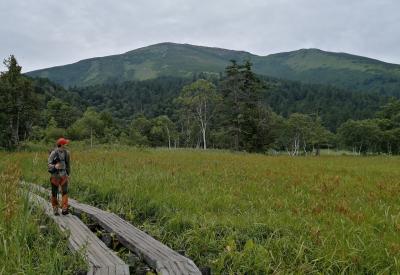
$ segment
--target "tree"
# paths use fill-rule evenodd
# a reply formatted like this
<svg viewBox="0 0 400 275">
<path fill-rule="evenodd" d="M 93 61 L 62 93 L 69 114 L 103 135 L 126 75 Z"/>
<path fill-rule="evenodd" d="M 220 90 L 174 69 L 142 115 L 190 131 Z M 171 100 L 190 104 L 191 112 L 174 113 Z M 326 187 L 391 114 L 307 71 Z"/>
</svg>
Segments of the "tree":
<svg viewBox="0 0 400 275">
<path fill-rule="evenodd" d="M 252 64 L 248 61 L 242 65 L 238 65 L 234 60 L 232 64 L 227 67 L 225 71 L 226 75 L 222 81 L 220 87 L 222 98 L 221 105 L 219 109 L 219 119 L 220 125 L 226 136 L 232 137 L 229 147 L 239 150 L 244 150 L 252 152 L 259 151 L 265 151 L 275 140 L 273 133 L 274 118 L 277 116 L 267 107 L 262 98 L 262 91 L 266 88 L 264 84 L 252 71 Z"/>
<path fill-rule="evenodd" d="M 143 114 L 140 114 L 132 121 L 129 127 L 128 136 L 128 143 L 134 145 L 142 145 L 146 146 L 150 145 L 149 137 L 152 126 L 152 122 L 146 118 Z"/>
<path fill-rule="evenodd" d="M 223 79 L 220 84 L 220 88 L 222 96 L 222 103 L 220 107 L 219 114 L 220 112 L 219 120 L 222 128 L 224 132 L 224 135 L 232 137 L 232 142 L 227 146 L 231 148 L 233 147 L 236 150 L 242 149 L 240 145 L 241 141 L 241 127 L 243 123 L 243 115 L 241 114 L 242 106 L 241 95 L 243 88 L 243 76 L 241 72 L 242 66 L 239 66 L 235 60 L 231 60 L 231 65 L 228 65 L 225 70 L 225 75 Z"/>
<path fill-rule="evenodd" d="M 314 151 L 315 148 L 316 150 L 315 155 L 319 157 L 320 153 L 321 146 L 325 145 L 329 147 L 333 142 L 336 136 L 322 125 L 322 120 L 318 115 L 313 122 L 312 124 L 311 135 L 311 143 Z"/>
<path fill-rule="evenodd" d="M 39 115 L 38 109 L 39 103 L 37 96 L 34 92 L 32 81 L 21 74 L 21 66 L 19 66 L 15 57 L 12 55 L 7 59 L 3 61 L 8 70 L 1 73 L 0 78 L 0 129 L 2 129 L 0 133 L 0 146 L 11 148 L 18 147 L 21 141 L 28 138 L 32 129 L 34 122 L 38 119 Z"/>
<path fill-rule="evenodd" d="M 275 122 L 274 118 L 276 117 L 270 108 L 266 106 L 260 93 L 266 88 L 265 83 L 260 80 L 254 73 L 252 70 L 252 64 L 247 60 L 243 66 L 243 91 L 241 100 L 243 105 L 242 112 L 242 122 L 241 131 L 243 148 L 248 151 L 253 152 L 260 152 L 264 151 L 274 142 L 275 138 L 273 134 L 272 134 Z"/>
<path fill-rule="evenodd" d="M 182 91 L 178 100 L 183 107 L 187 111 L 186 113 L 196 119 L 200 126 L 202 137 L 203 149 L 207 149 L 207 131 L 209 127 L 209 123 L 213 116 L 216 104 L 220 98 L 217 94 L 215 85 L 208 81 L 200 79 L 195 82 L 184 87 Z"/>
<path fill-rule="evenodd" d="M 152 143 L 157 146 L 158 145 L 165 145 L 164 141 L 167 140 L 168 142 L 168 148 L 170 149 L 172 144 L 171 141 L 174 140 L 176 145 L 176 141 L 177 133 L 175 129 L 175 125 L 167 116 L 163 115 L 157 117 L 152 120 L 152 126 L 150 131 Z"/>
<path fill-rule="evenodd" d="M 380 110 L 377 114 L 377 118 L 387 119 L 391 120 L 395 125 L 396 123 L 395 127 L 400 127 L 400 100 L 394 99 L 392 98 L 386 105 L 382 106 Z"/>
<path fill-rule="evenodd" d="M 104 135 L 104 123 L 101 119 L 100 113 L 97 113 L 93 107 L 88 107 L 84 114 L 82 118 L 78 119 L 68 130 L 68 135 L 73 138 L 80 139 L 90 138 L 91 148 L 93 145 L 93 141 L 94 137 L 100 137 Z"/>
<path fill-rule="evenodd" d="M 65 134 L 65 129 L 64 129 L 57 127 L 57 123 L 55 119 L 52 117 L 51 117 L 45 131 L 45 140 L 48 141 L 53 141 L 53 142 L 59 138 L 64 136 Z"/>
<path fill-rule="evenodd" d="M 377 148 L 382 136 L 382 132 L 375 120 L 361 120 L 359 121 L 349 120 L 343 124 L 342 124 L 338 130 L 338 134 L 342 143 L 347 146 L 353 149 L 353 151 L 359 154 L 366 154 L 368 150 L 372 151 L 376 151 Z"/>
<path fill-rule="evenodd" d="M 305 153 L 307 153 L 307 148 L 311 143 L 312 137 L 313 121 L 311 117 L 304 114 L 294 113 L 284 122 L 284 126 L 280 135 L 280 142 L 287 151 L 290 156 L 299 155 L 301 150 Z"/>
<path fill-rule="evenodd" d="M 66 129 L 70 126 L 80 117 L 81 113 L 78 109 L 65 102 L 58 98 L 53 98 L 52 100 L 48 101 L 47 106 L 47 119 L 54 118 L 56 122 L 58 127 Z"/>
<path fill-rule="evenodd" d="M 381 138 L 381 149 L 387 153 L 391 155 L 392 154 L 399 154 L 400 152 L 400 128 L 393 128 L 393 129 L 382 131 Z"/>
</svg>

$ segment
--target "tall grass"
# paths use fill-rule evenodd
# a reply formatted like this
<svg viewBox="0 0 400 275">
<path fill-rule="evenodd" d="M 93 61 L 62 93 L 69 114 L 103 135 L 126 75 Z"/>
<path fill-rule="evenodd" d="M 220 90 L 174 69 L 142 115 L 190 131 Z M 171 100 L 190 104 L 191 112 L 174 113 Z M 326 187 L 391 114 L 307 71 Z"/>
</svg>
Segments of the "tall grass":
<svg viewBox="0 0 400 275">
<path fill-rule="evenodd" d="M 308 157 L 267 156 L 252 154 L 238 154 L 214 151 L 129 149 L 110 148 L 99 150 L 84 151 L 80 150 L 72 151 L 72 169 L 71 194 L 78 199 L 124 215 L 127 219 L 175 249 L 183 252 L 201 266 L 210 266 L 216 274 L 263 274 L 268 272 L 289 273 L 400 273 L 400 256 L 400 157 L 362 157 L 340 156 Z M 23 171 L 25 179 L 49 185 L 45 167 L 46 153 L 25 153 L 17 155 L 23 160 Z"/>
<path fill-rule="evenodd" d="M 47 218 L 43 212 L 31 206 L 28 200 L 27 195 L 22 193 L 19 187 L 19 182 L 21 175 L 21 171 L 15 157 L 9 154 L 4 153 L 0 153 L 0 274 L 74 274 L 78 271 L 86 270 L 86 265 L 82 258 L 79 254 L 71 254 L 66 245 L 67 241 L 58 231 L 56 226 Z"/>
</svg>

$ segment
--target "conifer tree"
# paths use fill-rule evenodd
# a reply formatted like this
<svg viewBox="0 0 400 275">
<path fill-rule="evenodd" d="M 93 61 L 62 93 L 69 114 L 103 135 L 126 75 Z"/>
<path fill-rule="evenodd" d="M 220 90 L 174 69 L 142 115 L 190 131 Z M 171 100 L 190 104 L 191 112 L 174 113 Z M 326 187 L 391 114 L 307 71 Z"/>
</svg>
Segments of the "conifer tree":
<svg viewBox="0 0 400 275">
<path fill-rule="evenodd" d="M 39 115 L 38 107 L 39 103 L 38 99 L 34 91 L 32 81 L 21 74 L 21 66 L 19 66 L 15 57 L 12 55 L 4 61 L 4 65 L 7 67 L 7 71 L 1 73 L 0 78 L 0 129 L 2 129 L 0 133 L 0 146 L 8 148 L 14 148 L 19 146 L 21 141 L 22 141 L 29 137 L 33 124 L 37 119 Z"/>
</svg>

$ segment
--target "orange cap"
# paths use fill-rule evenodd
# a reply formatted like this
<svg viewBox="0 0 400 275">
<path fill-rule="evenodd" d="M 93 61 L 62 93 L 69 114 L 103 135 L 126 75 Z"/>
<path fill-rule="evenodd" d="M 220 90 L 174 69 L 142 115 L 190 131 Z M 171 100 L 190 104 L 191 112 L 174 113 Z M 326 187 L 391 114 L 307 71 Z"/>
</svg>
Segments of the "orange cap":
<svg viewBox="0 0 400 275">
<path fill-rule="evenodd" d="M 58 145 L 65 145 L 69 143 L 70 141 L 70 140 L 63 138 L 59 138 L 56 143 Z"/>
</svg>

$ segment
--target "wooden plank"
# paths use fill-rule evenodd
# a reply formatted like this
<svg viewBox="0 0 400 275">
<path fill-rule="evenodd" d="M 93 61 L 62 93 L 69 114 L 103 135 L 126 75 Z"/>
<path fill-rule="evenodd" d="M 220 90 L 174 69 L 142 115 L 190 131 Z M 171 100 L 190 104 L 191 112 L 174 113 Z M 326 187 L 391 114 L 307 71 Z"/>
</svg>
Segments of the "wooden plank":
<svg viewBox="0 0 400 275">
<path fill-rule="evenodd" d="M 59 216 L 54 216 L 50 203 L 36 194 L 30 193 L 29 195 L 29 199 L 43 207 L 47 215 L 53 219 L 63 232 L 69 232 L 69 249 L 77 251 L 83 248 L 85 251 L 85 257 L 89 264 L 89 269 L 88 274 L 93 274 L 98 275 L 105 274 L 110 275 L 114 274 L 129 275 L 129 266 L 122 261 L 116 254 L 115 252 L 111 250 L 94 234 L 89 229 L 80 219 L 73 215 Z"/>
<path fill-rule="evenodd" d="M 106 231 L 114 233 L 122 244 L 135 253 L 141 256 L 149 266 L 153 268 L 160 274 L 185 274 L 189 275 L 194 274 L 200 275 L 201 273 L 197 266 L 191 260 L 183 256 L 135 227 L 115 214 L 98 209 L 93 211 L 92 207 L 78 202 L 74 200 L 70 200 L 70 204 L 74 209 L 85 213 L 92 219 L 99 223 Z"/>
<path fill-rule="evenodd" d="M 70 206 L 78 213 L 85 213 L 92 219 L 105 229 L 107 232 L 114 233 L 118 239 L 123 245 L 143 259 L 151 267 L 156 270 L 158 274 L 165 274 L 172 275 L 176 274 L 195 275 L 201 275 L 200 271 L 193 261 L 178 253 L 145 233 L 113 213 L 108 212 L 86 204 L 80 203 L 73 199 L 69 199 Z M 34 184 L 26 184 L 31 188 L 43 194 L 49 194 L 49 190 Z"/>
</svg>

